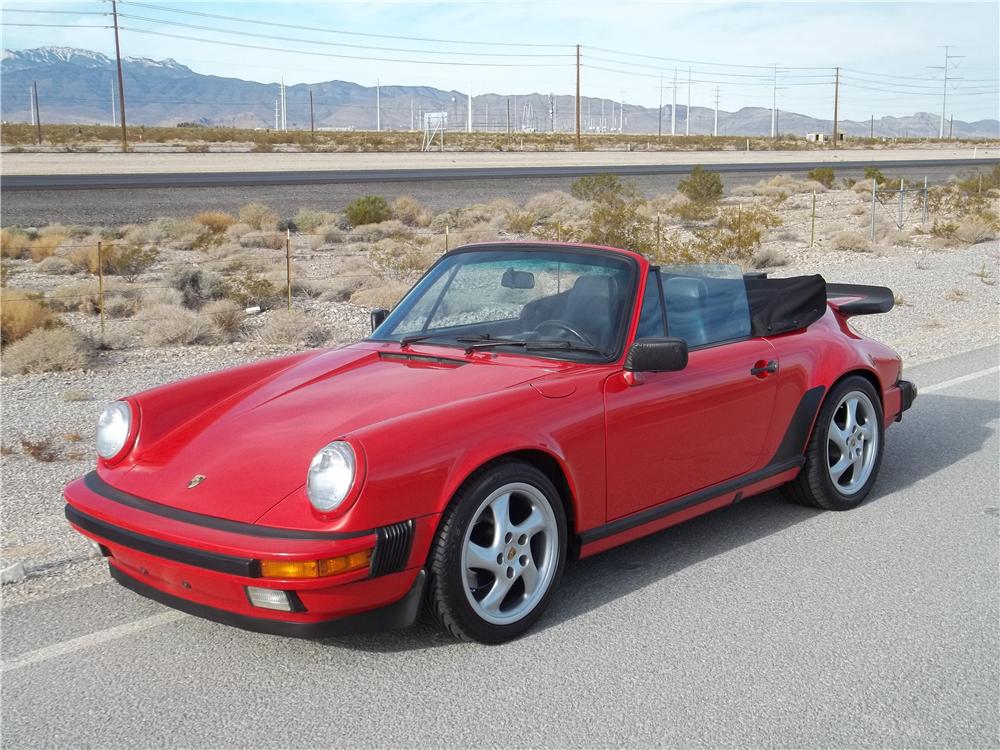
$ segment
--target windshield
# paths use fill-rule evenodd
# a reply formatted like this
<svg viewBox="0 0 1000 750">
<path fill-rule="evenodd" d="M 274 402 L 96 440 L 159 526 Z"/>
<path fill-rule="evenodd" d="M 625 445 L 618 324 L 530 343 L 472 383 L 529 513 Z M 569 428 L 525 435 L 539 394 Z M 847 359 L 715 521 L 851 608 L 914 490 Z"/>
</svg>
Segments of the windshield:
<svg viewBox="0 0 1000 750">
<path fill-rule="evenodd" d="M 459 252 L 441 259 L 403 300 L 371 336 L 372 340 L 400 342 L 403 346 L 421 340 L 473 349 L 514 347 L 534 354 L 584 360 L 609 359 L 620 354 L 633 295 L 635 266 L 629 259 L 598 252 L 508 248 Z"/>
</svg>

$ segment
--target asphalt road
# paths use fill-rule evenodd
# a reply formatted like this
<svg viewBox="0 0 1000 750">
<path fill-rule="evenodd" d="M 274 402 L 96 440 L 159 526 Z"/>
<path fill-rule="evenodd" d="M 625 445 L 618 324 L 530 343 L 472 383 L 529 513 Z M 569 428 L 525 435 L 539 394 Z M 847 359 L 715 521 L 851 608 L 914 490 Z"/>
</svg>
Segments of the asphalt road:
<svg viewBox="0 0 1000 750">
<path fill-rule="evenodd" d="M 407 631 L 310 642 L 246 633 L 174 612 L 108 583 L 3 610 L 3 747 L 155 747 L 598 746 L 997 747 L 1000 720 L 1000 612 L 998 600 L 998 348 L 993 346 L 908 370 L 922 392 L 913 410 L 890 429 L 881 476 L 870 500 L 850 513 L 823 513 L 787 504 L 775 492 L 755 498 L 594 558 L 571 565 L 554 604 L 537 629 L 516 643 L 498 647 L 456 644 L 423 626 Z"/>
<path fill-rule="evenodd" d="M 587 167 L 565 166 L 493 168 L 465 168 L 207 173 L 203 172 L 69 175 L 5 175 L 0 183 L 3 225 L 39 226 L 48 223 L 108 225 L 146 222 L 162 216 L 188 216 L 207 209 L 236 213 L 241 205 L 254 201 L 264 202 L 288 217 L 305 208 L 339 211 L 359 195 L 380 194 L 391 200 L 401 195 L 414 195 L 437 212 L 504 197 L 521 203 L 537 193 L 553 190 L 568 190 L 572 181 L 582 174 L 613 172 L 631 180 L 648 196 L 672 191 L 691 168 L 691 164 L 666 164 Z M 802 176 L 815 166 L 835 166 L 839 177 L 860 178 L 869 162 L 782 162 L 770 164 L 751 163 L 713 164 L 709 168 L 722 173 L 727 190 L 754 183 L 780 173 Z M 921 184 L 926 176 L 933 184 L 954 175 L 992 168 L 996 159 L 899 160 L 877 165 L 886 175 L 905 178 L 910 184 Z"/>
</svg>

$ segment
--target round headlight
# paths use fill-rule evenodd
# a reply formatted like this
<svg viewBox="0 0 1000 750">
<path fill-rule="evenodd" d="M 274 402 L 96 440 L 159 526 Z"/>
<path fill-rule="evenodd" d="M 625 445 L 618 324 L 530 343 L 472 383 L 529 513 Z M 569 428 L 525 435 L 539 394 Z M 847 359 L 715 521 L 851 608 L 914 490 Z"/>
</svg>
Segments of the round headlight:
<svg viewBox="0 0 1000 750">
<path fill-rule="evenodd" d="M 111 459 L 120 453 L 123 449 L 130 433 L 132 418 L 131 408 L 127 403 L 119 401 L 111 404 L 105 409 L 98 421 L 96 445 L 98 454 L 105 459 Z"/>
<path fill-rule="evenodd" d="M 337 441 L 329 444 L 320 450 L 313 458 L 309 468 L 307 482 L 307 494 L 312 505 L 321 512 L 328 512 L 339 506 L 347 496 L 354 482 L 356 467 L 355 454 L 350 445 L 344 442 Z"/>
</svg>

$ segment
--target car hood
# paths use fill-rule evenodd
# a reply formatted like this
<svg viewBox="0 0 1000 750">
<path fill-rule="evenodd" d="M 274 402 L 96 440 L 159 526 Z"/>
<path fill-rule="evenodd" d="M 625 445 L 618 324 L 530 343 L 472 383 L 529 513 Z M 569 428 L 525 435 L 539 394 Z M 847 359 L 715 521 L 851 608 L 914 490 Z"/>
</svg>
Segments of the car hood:
<svg viewBox="0 0 1000 750">
<path fill-rule="evenodd" d="M 468 359 L 452 349 L 444 356 L 402 350 L 396 345 L 358 344 L 347 348 L 324 351 L 203 410 L 152 444 L 143 444 L 141 425 L 132 469 L 113 480 L 120 489 L 171 507 L 251 523 L 304 483 L 310 460 L 321 447 L 356 430 L 402 414 L 419 412 L 508 388 L 548 374 L 561 365 L 523 358 L 480 355 Z M 198 474 L 205 478 L 193 487 L 187 487 Z M 142 395 L 136 398 L 142 410 Z"/>
</svg>

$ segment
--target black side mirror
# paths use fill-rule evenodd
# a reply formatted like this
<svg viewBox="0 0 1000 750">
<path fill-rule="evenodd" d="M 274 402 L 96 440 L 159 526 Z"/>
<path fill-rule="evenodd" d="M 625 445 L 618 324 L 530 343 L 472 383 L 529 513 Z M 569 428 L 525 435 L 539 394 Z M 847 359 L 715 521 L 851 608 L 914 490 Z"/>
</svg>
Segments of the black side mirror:
<svg viewBox="0 0 1000 750">
<path fill-rule="evenodd" d="M 389 312 L 386 308 L 375 308 L 371 310 L 371 329 L 373 333 L 385 320 Z"/>
<path fill-rule="evenodd" d="M 688 361 L 688 348 L 685 340 L 677 338 L 644 338 L 635 340 L 627 354 L 624 369 L 631 372 L 654 372 L 677 371 L 684 369 Z"/>
</svg>

